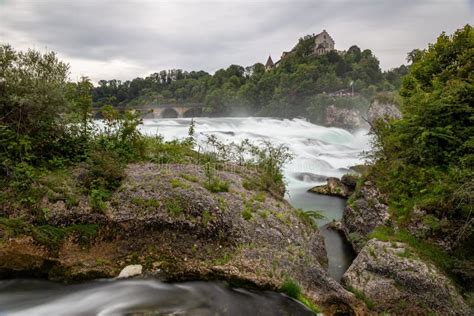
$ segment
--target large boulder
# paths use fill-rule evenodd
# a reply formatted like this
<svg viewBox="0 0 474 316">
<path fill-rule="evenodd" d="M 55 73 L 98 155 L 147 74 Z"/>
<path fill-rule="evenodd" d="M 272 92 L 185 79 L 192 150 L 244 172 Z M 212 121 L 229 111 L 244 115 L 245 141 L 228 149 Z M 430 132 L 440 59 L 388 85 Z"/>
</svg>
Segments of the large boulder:
<svg viewBox="0 0 474 316">
<path fill-rule="evenodd" d="M 67 205 L 62 201 L 44 199 L 40 208 L 47 210 L 48 225 L 35 227 L 36 223 L 25 223 L 29 228 L 6 232 L 0 246 L 0 277 L 9 277 L 11 273 L 29 275 L 32 270 L 53 280 L 74 281 L 102 277 L 116 277 L 124 267 L 131 265 L 142 265 L 145 276 L 151 274 L 163 280 L 172 281 L 195 280 L 226 280 L 235 285 L 273 290 L 277 290 L 289 279 L 296 281 L 302 288 L 304 294 L 328 313 L 340 312 L 363 313 L 365 307 L 327 274 L 327 258 L 323 239 L 317 227 L 308 224 L 284 199 L 265 192 L 259 192 L 246 189 L 244 183 L 259 175 L 237 166 L 231 166 L 230 171 L 216 171 L 215 177 L 229 184 L 228 192 L 213 193 L 204 187 L 208 180 L 204 168 L 198 165 L 178 165 L 132 164 L 127 167 L 124 181 L 101 209 L 93 208 L 87 196 L 79 196 L 75 205 Z M 16 241 L 32 232 L 36 233 L 28 241 L 27 255 L 31 260 L 20 265 L 14 259 L 16 255 L 24 256 L 26 248 L 15 248 Z"/>
<path fill-rule="evenodd" d="M 395 242 L 385 242 L 372 239 L 362 249 L 350 267 L 343 276 L 342 281 L 345 286 L 351 290 L 360 298 L 365 301 L 372 310 L 378 313 L 384 312 L 399 315 L 426 315 L 430 314 L 443 315 L 468 315 L 470 311 L 450 280 L 445 276 L 432 264 L 422 261 L 406 244 Z"/>
<path fill-rule="evenodd" d="M 363 185 L 350 197 L 344 211 L 342 219 L 342 230 L 357 252 L 361 250 L 367 240 L 370 233 L 378 226 L 390 224 L 390 216 L 388 211 L 388 207 L 386 203 L 386 196 L 380 193 L 371 181 L 365 181 Z"/>
<path fill-rule="evenodd" d="M 357 176 L 352 174 L 348 174 L 343 176 L 340 181 L 338 178 L 332 177 L 327 178 L 327 184 L 323 185 L 316 186 L 308 190 L 309 192 L 321 194 L 326 195 L 338 196 L 344 198 L 348 198 L 354 191 L 356 184 L 357 180 Z"/>
</svg>

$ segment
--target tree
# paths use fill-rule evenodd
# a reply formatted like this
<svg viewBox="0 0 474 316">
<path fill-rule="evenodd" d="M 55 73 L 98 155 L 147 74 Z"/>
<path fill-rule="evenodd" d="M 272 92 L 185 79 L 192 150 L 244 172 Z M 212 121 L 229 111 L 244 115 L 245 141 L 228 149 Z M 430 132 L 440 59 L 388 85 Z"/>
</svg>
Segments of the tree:
<svg viewBox="0 0 474 316">
<path fill-rule="evenodd" d="M 58 60 L 54 52 L 42 53 L 32 50 L 25 52 L 17 52 L 8 45 L 0 45 L 0 77 L 2 82 L 0 98 L 0 126 L 2 135 L 2 155 L 3 162 L 8 161 L 13 164 L 28 159 L 37 161 L 50 156 L 61 150 L 61 140 L 67 136 L 66 122 L 62 119 L 62 114 L 67 111 L 70 103 L 67 97 L 67 84 L 69 65 Z M 9 144 L 3 143 L 7 138 Z M 10 148 L 17 148 L 16 152 Z M 9 168 L 4 164 L 3 168 Z M 6 134 L 10 135 L 4 138 Z"/>
</svg>

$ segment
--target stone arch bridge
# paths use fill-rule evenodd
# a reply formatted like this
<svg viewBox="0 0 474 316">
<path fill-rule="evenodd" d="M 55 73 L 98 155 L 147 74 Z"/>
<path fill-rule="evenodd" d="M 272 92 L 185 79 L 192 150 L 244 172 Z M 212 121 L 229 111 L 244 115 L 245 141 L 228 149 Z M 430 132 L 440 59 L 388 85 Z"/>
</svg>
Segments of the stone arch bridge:
<svg viewBox="0 0 474 316">
<path fill-rule="evenodd" d="M 130 110 L 134 112 L 138 111 L 142 114 L 143 118 L 175 118 L 200 117 L 202 114 L 202 109 L 204 105 L 200 103 L 189 103 L 185 104 L 163 104 L 157 105 L 141 106 L 136 108 L 116 107 L 114 108 L 123 113 L 127 110 Z M 100 109 L 96 108 L 94 110 L 96 118 L 101 118 Z"/>
</svg>

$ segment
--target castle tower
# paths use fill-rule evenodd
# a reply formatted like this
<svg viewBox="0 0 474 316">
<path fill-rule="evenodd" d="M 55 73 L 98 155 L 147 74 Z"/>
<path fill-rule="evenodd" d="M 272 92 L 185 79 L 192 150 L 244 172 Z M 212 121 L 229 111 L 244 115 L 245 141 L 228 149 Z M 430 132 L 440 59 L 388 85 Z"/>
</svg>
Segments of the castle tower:
<svg viewBox="0 0 474 316">
<path fill-rule="evenodd" d="M 265 69 L 268 70 L 273 68 L 274 67 L 274 63 L 270 55 L 269 56 L 265 65 Z"/>
</svg>

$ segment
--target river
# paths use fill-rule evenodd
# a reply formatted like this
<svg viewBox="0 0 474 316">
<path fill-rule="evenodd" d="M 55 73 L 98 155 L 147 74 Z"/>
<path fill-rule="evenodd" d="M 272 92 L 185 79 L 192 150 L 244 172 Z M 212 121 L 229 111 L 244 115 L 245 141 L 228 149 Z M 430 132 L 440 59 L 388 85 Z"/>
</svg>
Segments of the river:
<svg viewBox="0 0 474 316">
<path fill-rule="evenodd" d="M 280 294 L 269 292 L 256 292 L 239 289 L 232 289 L 220 282 L 191 282 L 175 284 L 167 284 L 154 280 L 135 280 L 117 281 L 105 280 L 67 286 L 46 281 L 32 280 L 0 281 L 0 315 L 214 315 L 218 314 L 237 315 L 307 315 L 311 314 L 303 305 Z M 214 135 L 223 142 L 247 140 L 256 143 L 266 139 L 274 144 L 286 144 L 295 158 L 284 167 L 284 174 L 287 185 L 286 199 L 295 207 L 305 210 L 319 210 L 326 218 L 317 222 L 325 239 L 329 262 L 329 274 L 338 281 L 355 256 L 346 240 L 339 233 L 325 228 L 326 224 L 334 219 L 340 219 L 345 205 L 345 200 L 339 198 L 317 195 L 306 191 L 313 186 L 325 183 L 325 178 L 329 176 L 339 177 L 348 171 L 348 168 L 361 162 L 360 153 L 368 149 L 369 139 L 365 131 L 350 133 L 342 129 L 321 127 L 301 119 L 283 120 L 268 118 L 197 118 L 195 129 L 197 143 L 203 145 L 207 135 Z M 161 134 L 166 140 L 187 137 L 190 119 L 146 119 L 140 127 L 141 131 L 149 135 Z"/>
</svg>

